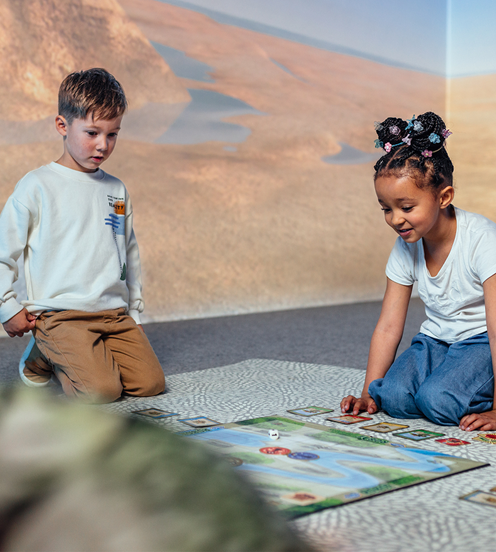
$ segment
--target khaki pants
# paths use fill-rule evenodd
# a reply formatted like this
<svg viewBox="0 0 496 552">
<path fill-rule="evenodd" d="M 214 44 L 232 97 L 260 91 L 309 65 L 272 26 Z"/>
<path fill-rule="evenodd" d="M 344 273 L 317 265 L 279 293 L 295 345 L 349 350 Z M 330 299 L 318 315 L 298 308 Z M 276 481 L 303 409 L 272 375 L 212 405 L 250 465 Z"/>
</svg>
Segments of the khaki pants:
<svg viewBox="0 0 496 552">
<path fill-rule="evenodd" d="M 165 382 L 163 370 L 147 338 L 130 316 L 126 315 L 124 308 L 93 313 L 72 310 L 45 312 L 37 318 L 34 336 L 39 349 L 49 362 L 66 395 L 79 397 L 83 396 L 99 402 L 110 402 L 120 397 L 123 392 L 135 396 L 153 396 L 165 390 Z"/>
</svg>

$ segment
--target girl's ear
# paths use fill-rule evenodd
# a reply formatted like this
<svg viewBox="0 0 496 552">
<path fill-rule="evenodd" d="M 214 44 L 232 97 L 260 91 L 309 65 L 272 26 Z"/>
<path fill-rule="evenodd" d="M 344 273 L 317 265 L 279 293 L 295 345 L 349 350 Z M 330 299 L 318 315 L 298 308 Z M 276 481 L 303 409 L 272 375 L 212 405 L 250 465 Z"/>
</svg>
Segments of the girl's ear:
<svg viewBox="0 0 496 552">
<path fill-rule="evenodd" d="M 60 115 L 57 115 L 55 119 L 55 125 L 56 129 L 59 133 L 60 134 L 65 137 L 67 134 L 68 123 L 64 117 Z"/>
<path fill-rule="evenodd" d="M 440 208 L 443 209 L 447 208 L 452 202 L 454 198 L 454 189 L 452 186 L 448 186 L 439 192 L 439 198 Z"/>
</svg>

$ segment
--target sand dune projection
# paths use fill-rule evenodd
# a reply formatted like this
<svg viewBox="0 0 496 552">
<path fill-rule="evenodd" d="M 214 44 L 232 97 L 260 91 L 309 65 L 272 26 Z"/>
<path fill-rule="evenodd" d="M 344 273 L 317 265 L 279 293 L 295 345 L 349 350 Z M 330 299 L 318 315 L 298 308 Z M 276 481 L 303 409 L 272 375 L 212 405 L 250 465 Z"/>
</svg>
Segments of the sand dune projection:
<svg viewBox="0 0 496 552">
<path fill-rule="evenodd" d="M 127 129 L 106 169 L 124 179 L 132 195 L 144 273 L 148 316 L 155 319 L 172 319 L 324 304 L 380 297 L 385 282 L 384 268 L 394 237 L 384 223 L 371 186 L 372 161 L 355 165 L 325 163 L 321 158 L 338 154 L 343 143 L 352 151 L 375 155 L 373 121 L 394 113 L 404 117 L 431 109 L 444 112 L 444 79 L 335 53 L 218 23 L 201 14 L 153 0 L 119 0 L 119 6 L 109 0 L 101 5 L 119 17 L 124 29 L 134 29 L 136 42 L 161 44 L 213 69 L 201 80 L 170 75 L 172 104 L 178 109 L 164 124 L 169 129 L 190 104 L 187 88 L 221 93 L 248 105 L 258 112 L 221 119 L 248 129 L 245 141 L 209 141 L 185 145 L 159 143 L 163 128 L 148 132 L 146 121 L 161 124 L 161 112 L 155 105 L 168 99 L 165 87 L 163 99 L 151 76 L 145 75 L 147 61 L 138 72 L 135 50 L 112 36 L 121 47 L 118 63 L 106 65 L 118 75 L 138 75 L 125 87 L 136 96 L 136 110 L 127 116 Z M 5 165 L 0 181 L 0 192 L 4 200 L 19 177 L 29 169 L 54 158 L 61 148 L 58 142 L 41 142 L 1 146 Z M 154 49 L 149 62 L 162 63 L 168 76 L 165 62 Z M 31 105 L 23 115 L 29 119 L 36 110 Z M 140 100 L 139 90 L 150 95 Z M 81 10 L 91 3 L 79 1 Z"/>
</svg>

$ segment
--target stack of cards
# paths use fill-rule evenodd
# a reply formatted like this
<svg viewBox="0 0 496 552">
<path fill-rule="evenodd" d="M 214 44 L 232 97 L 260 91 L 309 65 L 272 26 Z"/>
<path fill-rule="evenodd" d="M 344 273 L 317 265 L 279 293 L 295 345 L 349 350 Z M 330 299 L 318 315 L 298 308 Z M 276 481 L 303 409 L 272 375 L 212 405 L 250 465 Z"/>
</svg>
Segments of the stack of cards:
<svg viewBox="0 0 496 552">
<path fill-rule="evenodd" d="M 494 433 L 479 433 L 479 434 L 471 440 L 490 444 L 496 444 L 496 434 Z"/>
</svg>

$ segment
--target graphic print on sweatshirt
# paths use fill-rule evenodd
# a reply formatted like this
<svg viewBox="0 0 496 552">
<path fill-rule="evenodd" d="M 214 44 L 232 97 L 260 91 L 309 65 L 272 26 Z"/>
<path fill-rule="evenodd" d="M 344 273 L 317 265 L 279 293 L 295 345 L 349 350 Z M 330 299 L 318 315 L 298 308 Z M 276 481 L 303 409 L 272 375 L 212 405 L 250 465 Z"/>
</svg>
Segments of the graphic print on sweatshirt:
<svg viewBox="0 0 496 552">
<path fill-rule="evenodd" d="M 113 210 L 105 220 L 105 225 L 111 226 L 119 260 L 120 280 L 126 280 L 126 263 L 122 261 L 121 253 L 118 241 L 122 242 L 122 238 L 119 236 L 124 236 L 124 242 L 123 244 L 125 248 L 125 203 L 124 198 L 119 198 L 111 195 L 107 195 L 109 205 Z"/>
</svg>

